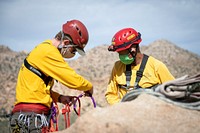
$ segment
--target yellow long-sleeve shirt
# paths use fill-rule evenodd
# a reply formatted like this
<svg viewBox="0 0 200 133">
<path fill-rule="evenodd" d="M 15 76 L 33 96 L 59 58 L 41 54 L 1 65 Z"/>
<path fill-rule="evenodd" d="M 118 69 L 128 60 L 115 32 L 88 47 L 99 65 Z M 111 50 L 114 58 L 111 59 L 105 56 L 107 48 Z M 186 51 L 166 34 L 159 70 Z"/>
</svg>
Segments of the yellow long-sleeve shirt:
<svg viewBox="0 0 200 133">
<path fill-rule="evenodd" d="M 139 83 L 139 87 L 140 86 L 143 88 L 147 88 L 157 84 L 161 84 L 167 81 L 175 79 L 169 71 L 165 64 L 164 64 L 160 61 L 156 59 L 151 56 L 150 55 L 144 70 L 143 75 Z M 121 88 L 120 89 L 118 85 L 125 85 L 126 83 L 126 76 L 124 72 L 126 71 L 126 65 L 122 63 L 120 62 L 122 61 L 116 61 L 112 71 L 111 75 L 105 96 L 108 103 L 111 104 L 111 105 L 119 102 L 127 92 L 127 90 Z M 132 72 L 130 84 L 130 86 L 134 86 L 135 81 L 136 77 L 136 73 L 139 69 L 141 64 L 137 64 L 139 65 L 133 66 L 131 67 Z"/>
<path fill-rule="evenodd" d="M 58 49 L 52 44 L 51 40 L 46 40 L 46 41 L 36 46 L 30 53 L 27 58 L 26 58 L 29 64 L 43 72 L 46 76 L 49 76 L 58 81 L 69 88 L 84 91 L 90 90 L 92 88 L 92 84 L 74 71 L 65 61 L 61 55 Z M 22 103 L 40 103 L 49 107 L 50 107 L 52 102 L 52 98 L 57 102 L 59 95 L 58 93 L 50 91 L 50 89 L 53 85 L 53 82 L 49 82 L 49 83 L 48 87 L 41 78 L 31 71 L 29 70 L 22 63 L 22 65 L 19 72 L 18 77 L 16 89 L 16 100 L 15 104 Z"/>
</svg>

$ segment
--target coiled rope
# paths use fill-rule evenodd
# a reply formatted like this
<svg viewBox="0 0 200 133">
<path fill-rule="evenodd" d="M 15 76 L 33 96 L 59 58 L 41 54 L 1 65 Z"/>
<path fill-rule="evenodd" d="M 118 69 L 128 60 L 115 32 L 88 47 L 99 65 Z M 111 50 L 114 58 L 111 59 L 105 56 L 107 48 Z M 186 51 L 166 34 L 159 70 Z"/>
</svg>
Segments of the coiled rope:
<svg viewBox="0 0 200 133">
<path fill-rule="evenodd" d="M 143 94 L 143 93 L 152 95 L 157 97 L 169 103 L 185 108 L 193 110 L 200 110 L 200 74 L 198 74 L 194 76 L 184 76 L 180 78 L 170 81 L 160 85 L 154 89 L 145 89 L 141 88 L 139 89 L 133 90 L 129 92 L 122 98 L 121 102 L 124 102 L 134 100 L 138 95 Z"/>
</svg>

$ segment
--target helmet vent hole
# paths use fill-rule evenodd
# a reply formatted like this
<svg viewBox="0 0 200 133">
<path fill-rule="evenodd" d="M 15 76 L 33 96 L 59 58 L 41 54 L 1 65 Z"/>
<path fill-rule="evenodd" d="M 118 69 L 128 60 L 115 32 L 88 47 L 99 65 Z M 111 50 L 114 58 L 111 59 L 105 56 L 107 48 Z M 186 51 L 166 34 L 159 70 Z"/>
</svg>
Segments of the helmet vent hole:
<svg viewBox="0 0 200 133">
<path fill-rule="evenodd" d="M 79 31 L 79 29 L 80 28 L 76 27 L 77 31 Z"/>
<path fill-rule="evenodd" d="M 79 28 L 77 26 L 76 29 L 78 32 L 81 37 L 82 35 L 82 34 Z"/>
<path fill-rule="evenodd" d="M 82 37 L 82 34 L 80 30 L 79 32 L 78 32 L 81 37 Z"/>
</svg>

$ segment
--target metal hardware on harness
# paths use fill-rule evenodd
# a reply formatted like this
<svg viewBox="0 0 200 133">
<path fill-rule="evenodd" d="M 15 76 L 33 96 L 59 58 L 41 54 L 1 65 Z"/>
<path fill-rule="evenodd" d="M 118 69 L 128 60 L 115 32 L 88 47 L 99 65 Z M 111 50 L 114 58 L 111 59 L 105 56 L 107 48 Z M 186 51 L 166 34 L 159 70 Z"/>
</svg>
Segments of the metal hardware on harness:
<svg viewBox="0 0 200 133">
<path fill-rule="evenodd" d="M 121 85 L 119 83 L 118 87 L 124 89 L 128 91 L 130 91 L 134 89 L 134 86 Z"/>
<path fill-rule="evenodd" d="M 12 132 L 31 132 L 33 131 L 38 132 L 42 130 L 44 128 L 49 126 L 48 119 L 47 121 L 48 117 L 48 116 L 43 115 L 45 114 L 39 114 L 32 112 L 24 113 L 26 112 L 18 112 L 20 113 L 12 114 L 15 116 L 10 119 L 11 128 Z"/>
</svg>

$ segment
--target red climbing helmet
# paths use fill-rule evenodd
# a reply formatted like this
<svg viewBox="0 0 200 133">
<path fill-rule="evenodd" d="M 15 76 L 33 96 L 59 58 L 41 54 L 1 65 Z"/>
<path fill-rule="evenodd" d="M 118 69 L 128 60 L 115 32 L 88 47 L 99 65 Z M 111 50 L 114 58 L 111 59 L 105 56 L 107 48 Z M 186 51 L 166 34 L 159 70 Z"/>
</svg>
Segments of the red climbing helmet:
<svg viewBox="0 0 200 133">
<path fill-rule="evenodd" d="M 83 23 L 78 20 L 70 20 L 72 21 L 67 21 L 67 23 L 63 24 L 62 30 L 64 33 L 65 34 L 69 35 L 71 38 L 74 44 L 79 46 L 79 47 L 83 49 L 86 45 L 88 41 L 89 37 L 87 29 Z"/>
<path fill-rule="evenodd" d="M 131 47 L 132 44 L 136 44 L 137 45 L 142 41 L 141 36 L 141 34 L 132 28 L 125 28 L 119 31 L 113 36 L 112 41 L 112 45 L 109 46 L 108 50 L 111 51 L 115 51 L 119 52 L 120 51 L 125 50 Z"/>
</svg>

